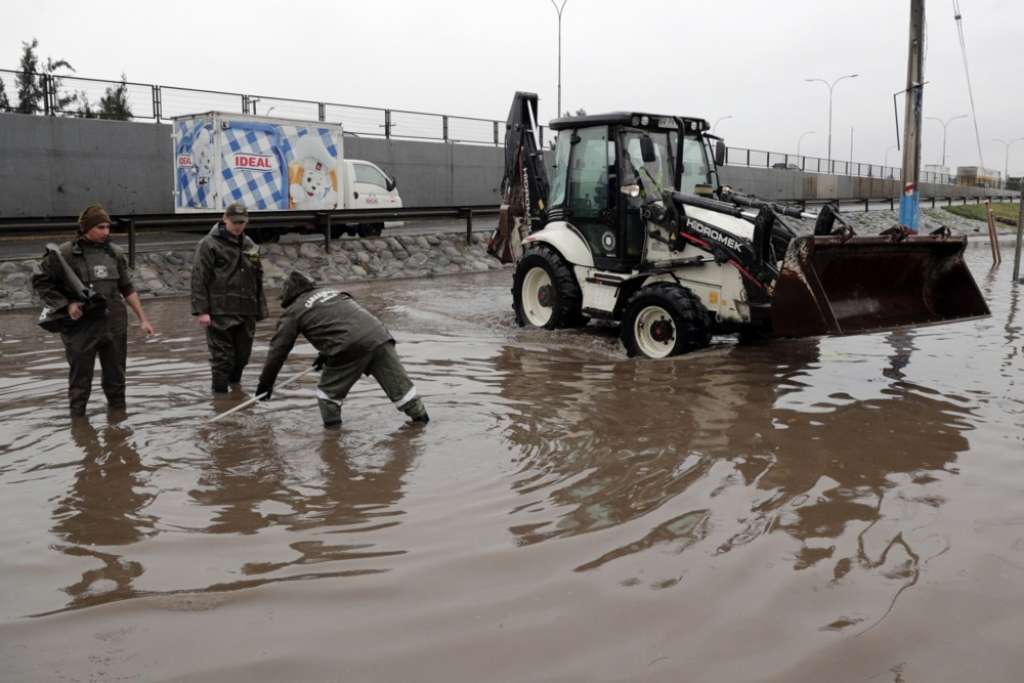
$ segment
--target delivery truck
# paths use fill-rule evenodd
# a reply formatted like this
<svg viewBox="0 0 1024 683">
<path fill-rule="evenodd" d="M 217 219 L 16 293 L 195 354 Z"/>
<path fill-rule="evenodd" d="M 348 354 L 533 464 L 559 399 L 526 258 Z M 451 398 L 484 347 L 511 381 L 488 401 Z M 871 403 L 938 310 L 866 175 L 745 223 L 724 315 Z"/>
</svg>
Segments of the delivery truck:
<svg viewBox="0 0 1024 683">
<path fill-rule="evenodd" d="M 241 202 L 252 212 L 320 212 L 348 209 L 391 209 L 403 207 L 394 178 L 371 161 L 344 158 L 344 129 L 340 123 L 313 122 L 222 112 L 207 112 L 174 118 L 172 130 L 176 213 L 200 213 L 219 212 L 232 202 Z M 250 232 L 256 239 L 273 240 L 288 230 L 313 230 L 308 223 L 289 226 L 286 217 L 269 227 L 255 226 Z M 373 236 L 382 234 L 384 223 L 342 224 L 332 225 L 332 236 L 337 237 L 344 233 Z"/>
</svg>

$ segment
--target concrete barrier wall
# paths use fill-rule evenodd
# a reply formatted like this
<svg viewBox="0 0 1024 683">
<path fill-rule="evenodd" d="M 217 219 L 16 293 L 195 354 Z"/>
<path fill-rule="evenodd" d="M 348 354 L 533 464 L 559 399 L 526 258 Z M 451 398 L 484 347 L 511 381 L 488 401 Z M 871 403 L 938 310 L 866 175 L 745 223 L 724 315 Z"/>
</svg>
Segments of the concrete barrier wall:
<svg viewBox="0 0 1024 683">
<path fill-rule="evenodd" d="M 77 215 L 88 203 L 99 201 L 117 213 L 167 213 L 173 208 L 170 126 L 163 125 L 8 114 L 0 114 L 0 217 L 57 216 Z"/>
<path fill-rule="evenodd" d="M 85 205 L 99 200 L 113 213 L 173 213 L 173 189 L 171 125 L 7 114 L 0 114 L 0 217 L 75 216 Z M 405 207 L 498 204 L 498 187 L 504 170 L 502 148 L 412 141 L 393 141 L 345 136 L 346 157 L 371 160 L 396 177 Z"/>
<path fill-rule="evenodd" d="M 173 182 L 170 125 L 7 114 L 0 114 L 0 217 L 72 216 L 89 203 L 99 201 L 116 214 L 167 213 L 173 212 Z M 498 189 L 503 171 L 503 149 L 497 147 L 380 139 L 345 136 L 346 157 L 371 160 L 395 176 L 406 207 L 498 204 Z M 899 181 L 806 174 L 798 171 L 727 166 L 720 171 L 723 183 L 767 199 L 815 199 L 899 196 Z M 983 196 L 997 192 L 959 186 L 923 185 L 922 196 Z"/>
</svg>

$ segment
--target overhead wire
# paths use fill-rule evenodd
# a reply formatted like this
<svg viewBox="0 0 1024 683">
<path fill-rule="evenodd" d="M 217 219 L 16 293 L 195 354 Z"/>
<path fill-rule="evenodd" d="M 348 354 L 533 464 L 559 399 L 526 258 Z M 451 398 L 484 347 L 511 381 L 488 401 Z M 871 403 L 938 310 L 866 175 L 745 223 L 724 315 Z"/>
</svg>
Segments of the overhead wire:
<svg viewBox="0 0 1024 683">
<path fill-rule="evenodd" d="M 985 168 L 979 130 L 972 84 L 969 70 L 966 45 L 961 13 L 958 0 L 952 0 L 954 13 L 954 17 L 957 27 L 962 57 L 966 78 L 971 108 L 973 123 L 977 146 L 979 163 L 979 173 Z"/>
</svg>

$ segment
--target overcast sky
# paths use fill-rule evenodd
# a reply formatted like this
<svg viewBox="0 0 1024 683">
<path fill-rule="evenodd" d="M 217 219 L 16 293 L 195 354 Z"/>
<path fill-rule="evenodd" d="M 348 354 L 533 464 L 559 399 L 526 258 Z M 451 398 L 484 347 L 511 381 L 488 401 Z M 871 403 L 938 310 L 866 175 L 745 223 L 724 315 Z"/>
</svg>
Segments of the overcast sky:
<svg viewBox="0 0 1024 683">
<path fill-rule="evenodd" d="M 40 55 L 68 59 L 82 77 L 117 78 L 124 71 L 131 81 L 504 119 L 515 89 L 539 93 L 542 121 L 556 116 L 557 19 L 550 0 L 391 0 L 387 2 L 185 2 L 13 0 L 5 3 L 0 31 L 0 68 L 17 69 L 22 41 L 38 38 Z M 568 0 L 563 13 L 562 110 L 584 108 L 589 113 L 622 109 L 697 115 L 719 122 L 717 131 L 730 145 L 793 153 L 803 132 L 802 153 L 826 156 L 827 88 L 805 78 L 833 79 L 852 72 L 860 77 L 839 83 L 834 90 L 833 157 L 849 159 L 852 126 L 854 161 L 881 163 L 896 140 L 892 94 L 905 88 L 910 0 L 823 1 L 819 0 Z M 1019 0 L 960 0 L 985 165 L 1002 171 L 1005 147 L 992 139 L 1024 137 L 1024 3 Z M 925 115 L 946 119 L 971 112 L 951 0 L 927 1 Z M 947 165 L 975 165 L 979 161 L 972 120 L 963 118 L 947 126 Z M 939 163 L 942 151 L 942 125 L 924 121 L 923 163 Z M 1010 148 L 1010 175 L 1024 174 L 1023 140 Z M 890 150 L 889 164 L 899 164 L 899 153 Z"/>
</svg>

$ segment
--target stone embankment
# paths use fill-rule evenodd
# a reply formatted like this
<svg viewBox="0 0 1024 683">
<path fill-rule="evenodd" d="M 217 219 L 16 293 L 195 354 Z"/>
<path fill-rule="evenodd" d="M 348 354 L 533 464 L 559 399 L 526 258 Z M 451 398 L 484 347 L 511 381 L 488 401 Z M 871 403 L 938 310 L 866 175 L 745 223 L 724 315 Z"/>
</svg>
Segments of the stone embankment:
<svg viewBox="0 0 1024 683">
<path fill-rule="evenodd" d="M 325 284 L 381 279 L 422 278 L 461 273 L 484 272 L 505 267 L 485 252 L 488 235 L 476 232 L 467 246 L 465 233 L 388 237 L 373 239 L 342 239 L 332 241 L 330 253 L 326 253 L 322 242 L 281 243 L 261 246 L 265 288 L 278 289 L 291 269 L 299 269 Z M 189 293 L 193 246 L 179 249 L 137 254 L 133 281 L 142 298 L 185 295 Z M 31 285 L 31 276 L 37 260 L 0 262 L 0 310 L 39 306 Z"/>
</svg>

